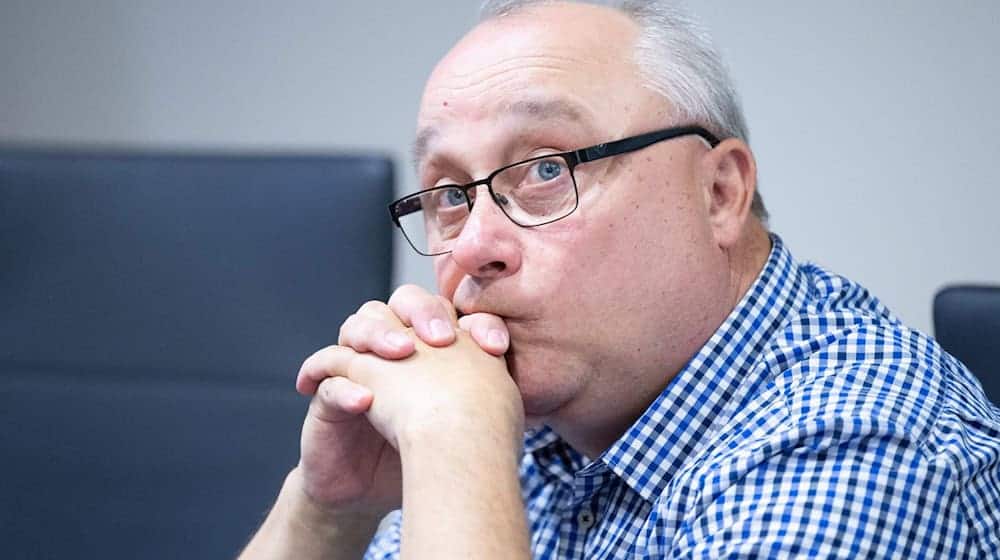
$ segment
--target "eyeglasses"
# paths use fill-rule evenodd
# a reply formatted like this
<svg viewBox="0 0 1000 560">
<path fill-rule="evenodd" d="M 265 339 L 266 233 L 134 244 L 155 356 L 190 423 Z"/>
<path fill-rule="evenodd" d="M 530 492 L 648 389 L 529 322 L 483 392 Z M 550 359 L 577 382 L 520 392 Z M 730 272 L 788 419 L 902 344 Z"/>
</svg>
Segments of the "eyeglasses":
<svg viewBox="0 0 1000 560">
<path fill-rule="evenodd" d="M 499 168 L 485 178 L 463 185 L 446 185 L 430 188 L 401 198 L 391 203 L 388 208 L 393 221 L 416 251 L 422 255 L 435 256 L 450 252 L 472 210 L 477 194 L 477 187 L 485 184 L 491 198 L 510 220 L 521 227 L 536 227 L 562 219 L 574 212 L 580 202 L 574 171 L 577 165 L 639 150 L 659 142 L 689 135 L 699 135 L 713 148 L 721 142 L 714 134 L 699 126 L 681 126 L 654 131 L 573 151 L 542 155 Z"/>
</svg>

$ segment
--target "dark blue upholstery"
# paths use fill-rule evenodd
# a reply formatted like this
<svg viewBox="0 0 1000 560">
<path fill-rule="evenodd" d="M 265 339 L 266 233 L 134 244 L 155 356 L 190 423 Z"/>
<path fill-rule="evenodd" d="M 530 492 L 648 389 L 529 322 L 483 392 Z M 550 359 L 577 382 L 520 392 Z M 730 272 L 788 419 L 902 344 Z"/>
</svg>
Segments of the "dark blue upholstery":
<svg viewBox="0 0 1000 560">
<path fill-rule="evenodd" d="M 0 151 L 0 450 L 0 555 L 6 558 L 211 558 L 234 557 L 261 520 L 297 455 L 299 432 L 308 400 L 294 393 L 293 380 L 301 361 L 313 351 L 335 341 L 340 322 L 364 300 L 387 297 L 390 282 L 391 228 L 386 207 L 392 196 L 392 164 L 384 157 L 130 155 Z"/>
<path fill-rule="evenodd" d="M 933 307 L 935 337 L 944 349 L 967 365 L 980 380 L 988 397 L 995 403 L 1000 403 L 1000 286 L 966 286 L 948 286 L 936 294 Z"/>
</svg>

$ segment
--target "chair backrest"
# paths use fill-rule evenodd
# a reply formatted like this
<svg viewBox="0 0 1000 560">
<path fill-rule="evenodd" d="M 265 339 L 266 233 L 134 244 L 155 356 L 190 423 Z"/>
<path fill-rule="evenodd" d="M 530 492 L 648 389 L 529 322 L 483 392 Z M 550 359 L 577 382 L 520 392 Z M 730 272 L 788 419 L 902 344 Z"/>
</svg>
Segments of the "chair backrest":
<svg viewBox="0 0 1000 560">
<path fill-rule="evenodd" d="M 234 556 L 259 523 L 298 456 L 299 431 L 308 401 L 294 392 L 294 376 L 304 357 L 335 341 L 340 322 L 363 301 L 388 295 L 391 269 L 391 227 L 386 208 L 394 190 L 391 161 L 375 156 L 268 156 L 86 153 L 0 150 L 0 450 L 0 547 L 7 558 L 213 558 Z"/>
<path fill-rule="evenodd" d="M 957 285 L 944 288 L 936 294 L 933 307 L 935 337 L 945 350 L 963 362 L 980 380 L 988 397 L 995 403 L 1000 403 L 1000 286 Z"/>
</svg>

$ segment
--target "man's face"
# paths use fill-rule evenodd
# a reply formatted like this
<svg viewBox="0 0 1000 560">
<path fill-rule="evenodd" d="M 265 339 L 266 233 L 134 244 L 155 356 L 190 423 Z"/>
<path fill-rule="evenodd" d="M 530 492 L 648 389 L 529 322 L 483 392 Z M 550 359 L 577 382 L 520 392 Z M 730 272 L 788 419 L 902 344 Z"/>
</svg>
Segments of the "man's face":
<svg viewBox="0 0 1000 560">
<path fill-rule="evenodd" d="M 703 325 L 720 303 L 713 298 L 726 291 L 725 261 L 714 240 L 708 217 L 710 181 L 703 159 L 711 149 L 694 136 L 667 141 L 634 153 L 580 165 L 575 171 L 580 198 L 579 208 L 565 219 L 536 228 L 521 228 L 510 221 L 488 196 L 480 195 L 451 253 L 434 259 L 440 291 L 463 313 L 488 312 L 504 317 L 511 336 L 510 369 L 522 393 L 529 417 L 598 417 L 608 401 L 660 370 L 666 376 L 680 369 L 715 327 Z M 421 187 L 471 182 L 504 165 L 546 153 L 571 150 L 675 124 L 668 102 L 647 88 L 632 61 L 632 46 L 637 29 L 623 14 L 591 5 L 559 4 L 534 8 L 478 26 L 440 62 L 427 84 L 418 120 L 425 155 L 418 162 Z"/>
</svg>

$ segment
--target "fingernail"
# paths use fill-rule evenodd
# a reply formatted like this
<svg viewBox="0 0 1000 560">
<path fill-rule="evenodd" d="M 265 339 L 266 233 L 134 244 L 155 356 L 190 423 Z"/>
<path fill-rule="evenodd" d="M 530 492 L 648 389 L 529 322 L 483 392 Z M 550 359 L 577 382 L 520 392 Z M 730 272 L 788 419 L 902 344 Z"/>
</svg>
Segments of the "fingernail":
<svg viewBox="0 0 1000 560">
<path fill-rule="evenodd" d="M 432 319 L 429 326 L 431 333 L 435 338 L 440 340 L 447 339 L 452 334 L 452 330 L 447 323 L 440 319 Z"/>
<path fill-rule="evenodd" d="M 487 336 L 487 339 L 490 345 L 497 348 L 501 348 L 506 347 L 508 341 L 506 333 L 498 330 L 490 330 Z"/>
<path fill-rule="evenodd" d="M 400 348 L 406 345 L 410 340 L 408 336 L 403 333 L 396 331 L 390 331 L 385 335 L 385 339 L 392 347 Z"/>
</svg>

